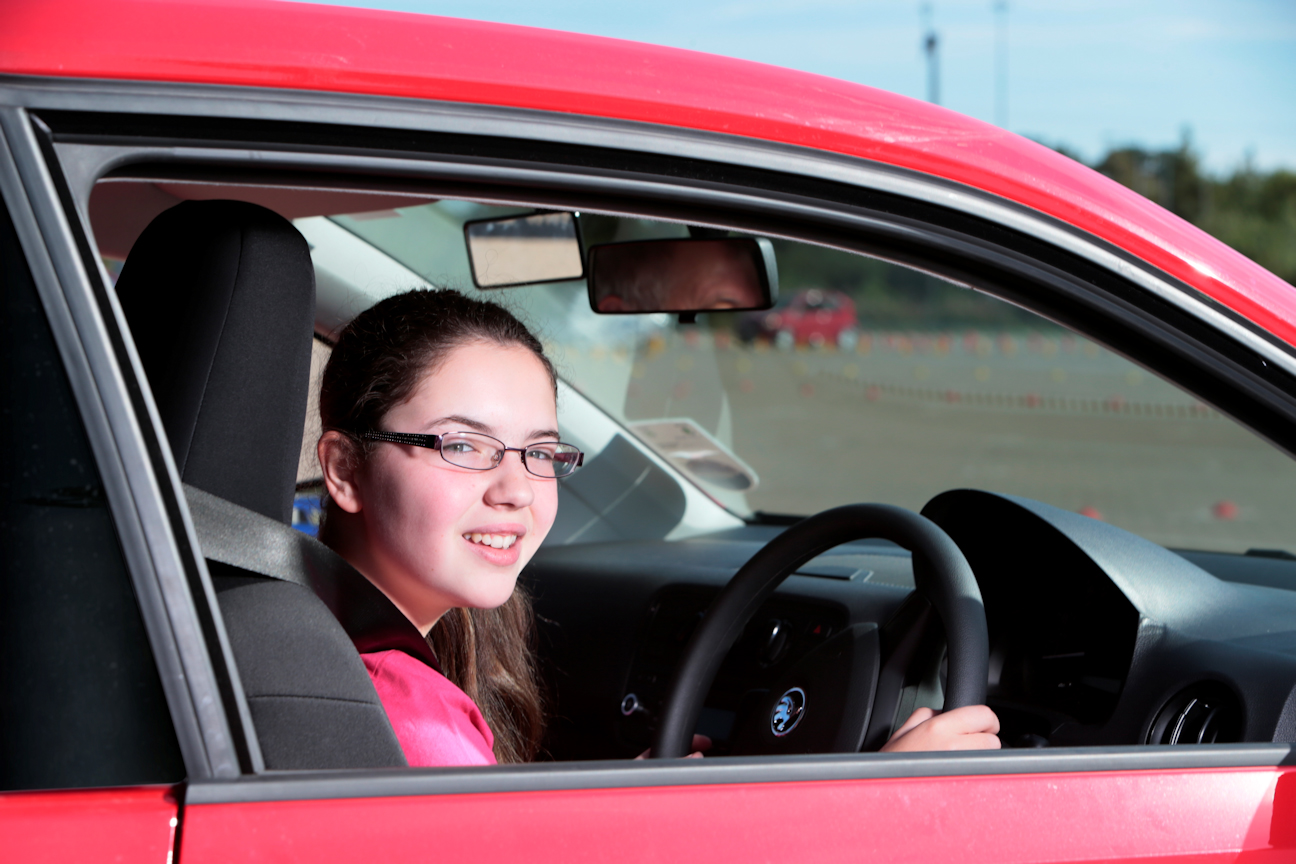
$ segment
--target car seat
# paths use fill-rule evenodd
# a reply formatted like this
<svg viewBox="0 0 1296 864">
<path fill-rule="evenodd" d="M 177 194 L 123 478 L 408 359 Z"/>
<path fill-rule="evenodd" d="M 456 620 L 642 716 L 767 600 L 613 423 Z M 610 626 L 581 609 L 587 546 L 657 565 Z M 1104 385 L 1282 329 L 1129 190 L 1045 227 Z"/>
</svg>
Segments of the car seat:
<svg viewBox="0 0 1296 864">
<path fill-rule="evenodd" d="M 288 221 L 266 208 L 236 201 L 190 201 L 161 213 L 138 238 L 123 268 L 116 289 L 183 483 L 215 497 L 220 506 L 202 511 L 236 514 L 224 523 L 225 532 L 243 533 L 236 541 L 255 553 L 279 525 L 295 541 L 289 522 L 306 407 L 315 301 L 314 273 L 307 242 Z M 208 552 L 200 523 L 200 537 L 265 764 L 268 769 L 391 768 L 408 764 L 359 655 L 335 616 L 311 589 L 264 568 L 235 566 Z M 300 540 L 318 545 L 316 558 L 347 566 L 320 544 L 302 535 Z"/>
</svg>

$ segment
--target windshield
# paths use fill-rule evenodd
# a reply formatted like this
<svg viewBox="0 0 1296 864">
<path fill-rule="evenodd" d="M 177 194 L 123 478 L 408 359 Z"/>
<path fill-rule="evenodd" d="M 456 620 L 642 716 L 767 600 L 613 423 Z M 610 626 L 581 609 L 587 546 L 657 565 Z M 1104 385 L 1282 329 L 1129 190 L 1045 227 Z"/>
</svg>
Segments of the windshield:
<svg viewBox="0 0 1296 864">
<path fill-rule="evenodd" d="M 540 333 L 563 378 L 728 510 L 749 520 L 767 514 L 805 515 L 848 502 L 876 501 L 917 509 L 942 490 L 971 487 L 1028 497 L 1112 523 L 1166 546 L 1227 551 L 1290 548 L 1296 533 L 1296 510 L 1289 503 L 1296 467 L 1288 456 L 1176 387 L 1085 338 L 996 298 L 884 261 L 800 243 L 775 241 L 781 301 L 768 312 L 709 313 L 686 325 L 673 315 L 601 316 L 590 311 L 584 280 L 481 292 L 513 309 Z M 332 222 L 372 244 L 432 284 L 474 292 L 462 229 L 464 221 L 535 211 L 445 201 L 408 208 L 332 218 Z M 687 225 L 583 214 L 578 219 L 584 244 L 691 235 Z"/>
</svg>

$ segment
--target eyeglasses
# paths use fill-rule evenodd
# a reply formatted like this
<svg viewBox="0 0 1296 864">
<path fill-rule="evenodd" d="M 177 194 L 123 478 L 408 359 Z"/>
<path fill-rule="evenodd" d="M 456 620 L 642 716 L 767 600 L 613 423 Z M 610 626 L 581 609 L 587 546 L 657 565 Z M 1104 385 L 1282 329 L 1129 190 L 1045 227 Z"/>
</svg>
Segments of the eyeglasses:
<svg viewBox="0 0 1296 864">
<path fill-rule="evenodd" d="M 358 434 L 361 439 L 409 445 L 438 450 L 445 461 L 453 465 L 473 470 L 489 470 L 499 466 L 507 452 L 518 452 L 527 471 L 536 476 L 544 478 L 560 478 L 568 476 L 583 464 L 583 453 L 573 445 L 560 442 L 541 442 L 522 448 L 506 447 L 502 441 L 487 435 L 471 432 L 457 432 L 440 435 L 371 431 Z"/>
</svg>

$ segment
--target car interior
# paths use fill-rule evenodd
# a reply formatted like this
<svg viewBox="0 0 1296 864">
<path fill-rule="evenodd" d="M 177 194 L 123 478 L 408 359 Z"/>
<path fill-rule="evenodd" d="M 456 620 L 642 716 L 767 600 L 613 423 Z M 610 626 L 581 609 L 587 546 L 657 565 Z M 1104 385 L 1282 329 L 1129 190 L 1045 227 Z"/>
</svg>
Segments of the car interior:
<svg viewBox="0 0 1296 864">
<path fill-rule="evenodd" d="M 312 446 L 320 433 L 312 390 L 340 328 L 378 299 L 411 288 L 448 287 L 501 302 L 536 329 L 559 370 L 561 433 L 585 451 L 585 467 L 561 485 L 558 523 L 521 579 L 534 601 L 549 724 L 542 760 L 628 759 L 651 746 L 670 756 L 694 730 L 713 738 L 711 757 L 876 751 L 913 709 L 986 700 L 1000 717 L 1005 748 L 1296 740 L 1296 523 L 1287 492 L 1296 475 L 1289 453 L 1228 415 L 1192 373 L 1065 311 L 1065 300 L 1027 302 L 1008 277 L 961 284 L 940 261 L 829 242 L 790 225 L 758 234 L 738 214 L 563 207 L 550 200 L 435 195 L 416 184 L 255 179 L 171 168 L 164 174 L 125 168 L 96 183 L 85 216 L 138 356 L 200 539 L 238 675 L 227 684 L 254 727 L 249 763 L 270 770 L 401 767 L 406 763 L 345 627 L 368 585 L 315 539 L 323 492 Z M 633 243 L 744 242 L 768 296 L 750 309 L 661 307 L 630 315 L 596 311 L 592 251 Z M 551 217 L 563 215 L 562 241 L 579 247 L 576 274 L 550 268 L 532 233 L 518 242 L 542 278 L 487 277 L 472 256 L 472 226 Z M 806 307 L 809 292 L 850 298 L 856 322 L 818 339 L 771 331 L 762 323 L 774 302 Z M 799 691 L 800 734 L 778 731 L 792 691 Z M 980 596 L 985 616 L 969 615 L 967 599 Z"/>
</svg>

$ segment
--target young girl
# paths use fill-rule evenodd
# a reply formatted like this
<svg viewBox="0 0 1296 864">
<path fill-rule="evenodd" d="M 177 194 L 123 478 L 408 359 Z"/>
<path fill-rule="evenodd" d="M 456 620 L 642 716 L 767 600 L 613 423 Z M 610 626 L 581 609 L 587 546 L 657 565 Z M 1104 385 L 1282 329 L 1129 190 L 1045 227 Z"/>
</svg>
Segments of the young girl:
<svg viewBox="0 0 1296 864">
<path fill-rule="evenodd" d="M 515 582 L 553 525 L 558 503 L 557 481 L 581 465 L 579 450 L 558 440 L 556 405 L 557 377 L 538 340 L 504 308 L 448 291 L 414 291 L 386 299 L 358 316 L 342 332 L 323 375 L 320 399 L 323 433 L 317 448 L 329 497 L 320 537 L 382 593 L 348 625 L 410 765 L 464 765 L 529 761 L 539 748 L 544 718 L 531 653 L 532 617 L 529 601 Z M 910 750 L 997 746 L 995 715 L 982 706 L 935 716 L 915 713 L 884 748 Z"/>
<path fill-rule="evenodd" d="M 544 721 L 531 653 L 531 609 L 523 592 L 515 590 L 516 578 L 551 529 L 557 509 L 556 473 L 575 465 L 571 448 L 557 444 L 556 376 L 539 343 L 507 310 L 448 291 L 416 291 L 386 299 L 357 317 L 341 334 L 323 375 L 320 403 L 323 430 L 317 449 L 329 497 L 321 538 L 374 584 L 430 647 L 429 653 L 399 634 L 399 620 L 369 628 L 396 636 L 362 647 L 362 656 L 410 765 L 456 765 L 528 761 L 538 747 Z"/>
</svg>

